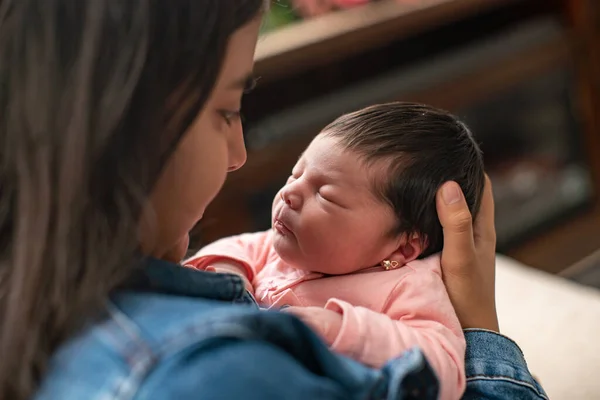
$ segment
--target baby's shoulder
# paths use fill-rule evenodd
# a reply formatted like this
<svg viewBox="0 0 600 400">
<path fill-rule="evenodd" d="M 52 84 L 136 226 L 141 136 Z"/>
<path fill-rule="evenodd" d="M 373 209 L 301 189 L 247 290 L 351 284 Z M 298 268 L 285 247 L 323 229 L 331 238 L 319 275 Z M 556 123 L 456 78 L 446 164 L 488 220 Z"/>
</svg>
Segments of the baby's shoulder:
<svg viewBox="0 0 600 400">
<path fill-rule="evenodd" d="M 401 269 L 405 269 L 407 275 L 417 275 L 417 276 L 434 274 L 441 278 L 441 259 L 440 254 L 436 254 L 422 259 L 414 260 L 408 263 Z"/>
</svg>

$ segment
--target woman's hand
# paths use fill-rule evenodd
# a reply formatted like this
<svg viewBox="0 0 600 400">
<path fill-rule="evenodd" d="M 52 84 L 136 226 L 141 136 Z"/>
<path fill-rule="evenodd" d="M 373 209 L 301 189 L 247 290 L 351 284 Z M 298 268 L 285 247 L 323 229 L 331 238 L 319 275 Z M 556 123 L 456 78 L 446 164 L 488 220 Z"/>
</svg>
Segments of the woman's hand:
<svg viewBox="0 0 600 400">
<path fill-rule="evenodd" d="M 437 193 L 437 211 L 444 233 L 444 245 L 441 258 L 443 279 L 463 329 L 470 328 L 480 328 L 499 331 L 499 327 L 495 303 L 495 260 L 496 238 L 494 223 L 494 207 L 491 182 L 487 176 L 480 210 L 474 223 L 459 185 L 454 182 L 446 182 Z"/>
</svg>

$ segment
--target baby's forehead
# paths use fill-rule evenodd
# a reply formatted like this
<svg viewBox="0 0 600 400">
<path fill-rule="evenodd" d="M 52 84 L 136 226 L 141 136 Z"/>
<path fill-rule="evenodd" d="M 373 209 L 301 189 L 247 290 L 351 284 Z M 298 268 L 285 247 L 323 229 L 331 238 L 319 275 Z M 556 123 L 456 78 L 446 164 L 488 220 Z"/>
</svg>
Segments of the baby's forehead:
<svg viewBox="0 0 600 400">
<path fill-rule="evenodd" d="M 391 160 L 369 160 L 358 151 L 343 145 L 335 138 L 324 136 L 317 136 L 300 157 L 294 169 L 297 173 L 305 171 L 314 178 L 318 178 L 337 185 L 342 189 L 352 191 L 359 189 L 365 189 L 372 193 L 387 177 Z"/>
<path fill-rule="evenodd" d="M 336 138 L 320 134 L 313 139 L 313 140 L 301 155 L 295 167 L 313 169 L 323 174 L 345 176 L 355 174 L 361 171 L 364 163 L 362 158 L 359 153 L 349 148 L 343 144 Z"/>
</svg>

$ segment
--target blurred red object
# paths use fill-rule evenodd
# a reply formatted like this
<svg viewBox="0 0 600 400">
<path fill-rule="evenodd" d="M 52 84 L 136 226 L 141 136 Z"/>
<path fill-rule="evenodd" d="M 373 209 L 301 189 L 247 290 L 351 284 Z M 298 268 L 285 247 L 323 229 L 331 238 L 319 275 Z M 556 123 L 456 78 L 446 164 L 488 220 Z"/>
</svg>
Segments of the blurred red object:
<svg viewBox="0 0 600 400">
<path fill-rule="evenodd" d="M 348 8 L 360 5 L 363 5 L 369 2 L 369 0 L 332 0 L 332 2 L 338 6 L 340 8 Z"/>
<path fill-rule="evenodd" d="M 351 8 L 367 4 L 371 0 L 292 0 L 293 4 L 297 14 L 305 18 L 317 16 L 328 13 L 334 10 Z M 395 0 L 399 3 L 413 3 L 420 0 Z"/>
</svg>

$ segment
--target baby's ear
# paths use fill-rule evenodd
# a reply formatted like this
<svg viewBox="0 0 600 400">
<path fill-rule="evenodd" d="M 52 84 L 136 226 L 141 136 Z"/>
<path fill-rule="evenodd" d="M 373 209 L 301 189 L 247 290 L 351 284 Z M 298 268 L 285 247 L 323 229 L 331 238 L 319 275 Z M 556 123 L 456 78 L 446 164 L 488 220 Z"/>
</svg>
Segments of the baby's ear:
<svg viewBox="0 0 600 400">
<path fill-rule="evenodd" d="M 416 259 L 421 255 L 425 248 L 423 241 L 420 236 L 421 235 L 415 233 L 411 235 L 403 235 L 403 236 L 398 247 L 389 257 L 390 261 L 397 261 L 400 266 L 402 266 Z"/>
</svg>

